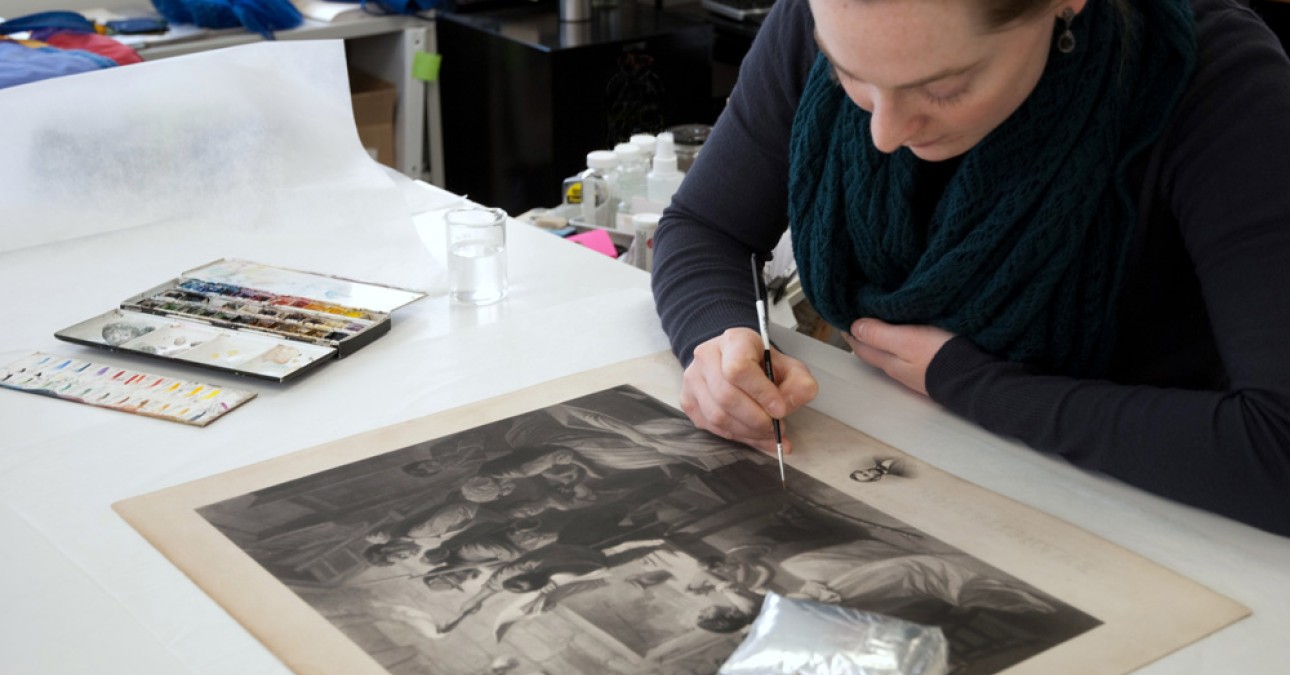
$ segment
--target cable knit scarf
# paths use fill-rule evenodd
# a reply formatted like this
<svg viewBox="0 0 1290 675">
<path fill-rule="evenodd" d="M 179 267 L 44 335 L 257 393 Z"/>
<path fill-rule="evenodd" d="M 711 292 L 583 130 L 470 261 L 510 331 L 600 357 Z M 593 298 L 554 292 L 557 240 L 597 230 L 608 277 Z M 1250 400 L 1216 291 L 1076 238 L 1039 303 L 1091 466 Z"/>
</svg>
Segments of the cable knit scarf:
<svg viewBox="0 0 1290 675">
<path fill-rule="evenodd" d="M 968 337 L 994 355 L 1070 373 L 1095 374 L 1104 370 L 1111 351 L 1117 295 L 1137 210 L 1126 180 L 1128 164 L 1160 135 L 1188 82 L 1195 62 L 1194 18 L 1187 0 L 1135 0 L 1129 42 L 1124 43 L 1119 14 L 1106 0 L 1090 0 L 1074 21 L 1075 51 L 1065 55 L 1053 49 L 1037 87 L 1017 111 L 965 155 L 935 208 L 928 229 L 912 226 L 910 200 L 920 161 L 904 147 L 889 155 L 877 151 L 869 137 L 869 114 L 851 102 L 830 76 L 830 65 L 821 54 L 812 68 L 794 120 L 790 145 L 789 211 L 794 249 L 806 297 L 828 322 L 845 330 L 856 317 L 874 317 L 899 324 L 931 324 Z"/>
</svg>

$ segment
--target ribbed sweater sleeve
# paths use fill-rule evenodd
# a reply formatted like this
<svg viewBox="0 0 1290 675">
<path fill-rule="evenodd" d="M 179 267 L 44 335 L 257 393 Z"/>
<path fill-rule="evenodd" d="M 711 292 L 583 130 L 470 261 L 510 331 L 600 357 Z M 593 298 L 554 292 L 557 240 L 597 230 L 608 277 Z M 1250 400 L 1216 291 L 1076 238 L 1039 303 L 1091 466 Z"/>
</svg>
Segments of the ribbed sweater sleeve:
<svg viewBox="0 0 1290 675">
<path fill-rule="evenodd" d="M 780 0 L 767 17 L 743 63 L 731 98 L 665 213 L 656 232 L 653 283 L 656 306 L 675 353 L 687 365 L 696 346 L 733 326 L 757 326 L 749 254 L 771 252 L 787 227 L 788 131 L 816 49 L 811 37 L 813 28 L 807 0 Z"/>
</svg>

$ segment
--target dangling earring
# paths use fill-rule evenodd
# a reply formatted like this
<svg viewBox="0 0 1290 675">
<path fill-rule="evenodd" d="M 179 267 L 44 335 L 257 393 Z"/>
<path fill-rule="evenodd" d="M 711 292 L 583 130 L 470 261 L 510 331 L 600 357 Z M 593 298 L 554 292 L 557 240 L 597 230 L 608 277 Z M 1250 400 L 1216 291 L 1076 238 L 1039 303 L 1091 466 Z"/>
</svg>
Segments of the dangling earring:
<svg viewBox="0 0 1290 675">
<path fill-rule="evenodd" d="M 1076 44 L 1076 40 L 1071 28 L 1075 13 L 1072 8 L 1068 7 L 1062 11 L 1060 18 L 1064 24 L 1064 28 L 1057 41 L 1057 47 L 1058 51 L 1064 54 L 1070 54 L 1075 48 Z"/>
</svg>

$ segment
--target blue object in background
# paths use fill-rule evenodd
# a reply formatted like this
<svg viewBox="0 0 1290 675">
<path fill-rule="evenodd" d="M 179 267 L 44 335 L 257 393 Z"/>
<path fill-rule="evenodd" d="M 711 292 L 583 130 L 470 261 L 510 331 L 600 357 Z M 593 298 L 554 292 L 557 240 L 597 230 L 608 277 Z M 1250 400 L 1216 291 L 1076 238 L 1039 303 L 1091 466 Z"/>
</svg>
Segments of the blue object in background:
<svg viewBox="0 0 1290 675">
<path fill-rule="evenodd" d="M 411 15 L 437 8 L 444 3 L 439 0 L 331 0 L 329 1 L 351 4 L 357 4 L 366 12 L 373 15 L 402 14 Z"/>
<path fill-rule="evenodd" d="M 164 19 L 152 17 L 141 17 L 104 21 L 110 35 L 160 34 L 166 32 L 168 24 Z"/>
<path fill-rule="evenodd" d="M 45 29 L 72 30 L 86 32 L 95 32 L 95 25 L 81 14 L 68 11 L 49 11 L 35 13 L 0 22 L 0 34 L 10 34 Z"/>
<path fill-rule="evenodd" d="M 0 41 L 0 89 L 50 78 L 112 67 L 117 65 L 113 60 L 85 50 L 67 50 L 50 47 L 28 47 L 16 42 Z"/>
<path fill-rule="evenodd" d="M 172 23 L 190 24 L 208 28 L 225 28 L 244 27 L 268 39 L 273 39 L 273 32 L 298 27 L 304 19 L 289 0 L 152 0 L 152 4 L 162 16 Z"/>
</svg>

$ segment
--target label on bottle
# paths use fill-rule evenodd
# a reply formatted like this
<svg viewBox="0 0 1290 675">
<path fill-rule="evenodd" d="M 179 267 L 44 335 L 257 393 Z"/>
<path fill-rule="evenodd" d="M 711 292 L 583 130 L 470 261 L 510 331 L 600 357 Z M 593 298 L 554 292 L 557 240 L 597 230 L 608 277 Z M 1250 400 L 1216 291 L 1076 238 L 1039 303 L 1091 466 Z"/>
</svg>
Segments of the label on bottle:
<svg viewBox="0 0 1290 675">
<path fill-rule="evenodd" d="M 652 271 L 653 259 L 653 239 L 658 226 L 660 215 L 653 213 L 642 213 L 632 219 L 632 226 L 634 230 L 634 239 L 633 246 L 635 250 L 635 262 L 637 267 L 646 271 Z"/>
<path fill-rule="evenodd" d="M 564 182 L 563 189 L 563 199 L 565 204 L 582 204 L 582 181 L 575 179 L 568 179 Z"/>
</svg>

